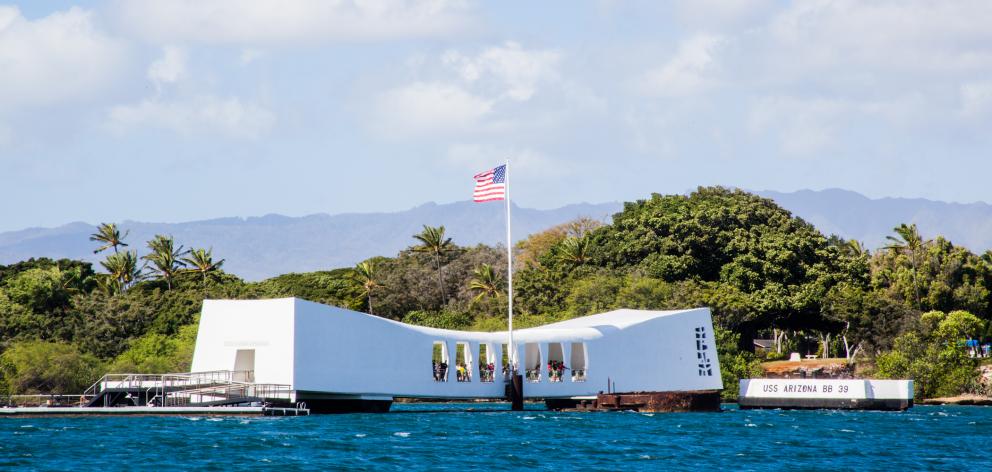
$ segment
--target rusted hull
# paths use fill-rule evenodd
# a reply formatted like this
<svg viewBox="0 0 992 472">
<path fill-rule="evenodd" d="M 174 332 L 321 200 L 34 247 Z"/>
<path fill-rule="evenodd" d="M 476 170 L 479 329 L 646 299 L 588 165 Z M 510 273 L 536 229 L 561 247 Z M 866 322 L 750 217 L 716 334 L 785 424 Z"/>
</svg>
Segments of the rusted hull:
<svg viewBox="0 0 992 472">
<path fill-rule="evenodd" d="M 713 412 L 720 411 L 720 391 L 677 391 L 675 392 L 633 392 L 601 393 L 594 399 L 583 400 L 567 399 L 546 399 L 547 408 L 555 410 L 590 411 L 627 411 L 650 412 Z"/>
</svg>

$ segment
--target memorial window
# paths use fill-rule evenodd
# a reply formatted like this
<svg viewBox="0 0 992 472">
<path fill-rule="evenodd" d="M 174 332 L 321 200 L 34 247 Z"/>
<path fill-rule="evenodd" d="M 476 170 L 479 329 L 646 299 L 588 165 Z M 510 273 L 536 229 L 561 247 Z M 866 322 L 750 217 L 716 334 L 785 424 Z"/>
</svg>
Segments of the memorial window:
<svg viewBox="0 0 992 472">
<path fill-rule="evenodd" d="M 525 345 L 524 364 L 526 376 L 526 380 L 530 382 L 541 382 L 542 362 L 539 345 L 536 343 L 527 343 Z"/>
<path fill-rule="evenodd" d="M 562 343 L 550 343 L 548 346 L 548 351 L 547 374 L 550 382 L 562 382 L 566 368 Z"/>
<path fill-rule="evenodd" d="M 443 382 L 447 381 L 447 376 L 449 363 L 449 359 L 446 342 L 440 341 L 436 341 L 433 344 L 432 357 L 433 378 L 435 382 Z"/>
<path fill-rule="evenodd" d="M 571 343 L 570 361 L 569 368 L 571 369 L 572 381 L 575 382 L 584 382 L 586 379 L 588 359 L 585 344 L 580 342 Z"/>
<path fill-rule="evenodd" d="M 455 360 L 455 366 L 456 378 L 458 382 L 470 382 L 472 377 L 472 356 L 469 348 L 469 344 L 464 342 L 459 342 L 454 346 L 456 347 Z"/>
<path fill-rule="evenodd" d="M 480 344 L 479 347 L 478 357 L 479 361 L 479 377 L 481 382 L 492 383 L 495 379 L 495 368 L 496 368 L 494 352 L 493 352 L 490 344 Z"/>
</svg>

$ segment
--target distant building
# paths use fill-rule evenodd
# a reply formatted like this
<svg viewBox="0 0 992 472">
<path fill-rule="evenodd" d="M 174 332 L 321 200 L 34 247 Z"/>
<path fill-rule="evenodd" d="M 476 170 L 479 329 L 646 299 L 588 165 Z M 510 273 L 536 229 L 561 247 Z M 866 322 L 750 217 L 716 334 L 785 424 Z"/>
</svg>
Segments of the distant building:
<svg viewBox="0 0 992 472">
<path fill-rule="evenodd" d="M 753 344 L 754 350 L 756 354 L 764 354 L 770 352 L 774 349 L 775 341 L 774 339 L 753 339 Z"/>
<path fill-rule="evenodd" d="M 192 365 L 192 371 L 235 371 L 235 376 L 246 382 L 289 385 L 297 402 L 304 402 L 315 411 L 386 410 L 395 397 L 471 399 L 504 397 L 508 354 L 506 332 L 466 332 L 413 326 L 353 311 L 292 298 L 265 300 L 205 300 Z M 651 311 L 623 309 L 513 332 L 519 370 L 524 376 L 524 396 L 532 398 L 586 398 L 603 391 L 636 392 L 709 391 L 723 389 L 709 308 L 675 311 Z"/>
</svg>

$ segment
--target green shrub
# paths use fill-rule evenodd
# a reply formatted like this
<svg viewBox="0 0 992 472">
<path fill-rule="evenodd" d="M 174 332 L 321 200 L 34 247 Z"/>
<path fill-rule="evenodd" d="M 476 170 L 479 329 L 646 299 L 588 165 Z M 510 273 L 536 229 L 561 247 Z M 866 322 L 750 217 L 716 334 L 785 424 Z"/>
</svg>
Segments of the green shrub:
<svg viewBox="0 0 992 472">
<path fill-rule="evenodd" d="M 34 341 L 23 341 L 11 345 L 0 357 L 0 372 L 3 376 L 3 386 L 8 394 L 33 394 L 37 393 L 68 394 L 81 393 L 103 375 L 104 365 L 96 356 L 82 352 L 74 345 L 58 342 Z"/>
</svg>

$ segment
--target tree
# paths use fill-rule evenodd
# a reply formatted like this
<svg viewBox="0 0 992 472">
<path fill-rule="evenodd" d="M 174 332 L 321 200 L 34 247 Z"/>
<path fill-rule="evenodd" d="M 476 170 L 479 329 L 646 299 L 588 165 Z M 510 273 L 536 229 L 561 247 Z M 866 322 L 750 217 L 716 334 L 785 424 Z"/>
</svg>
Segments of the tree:
<svg viewBox="0 0 992 472">
<path fill-rule="evenodd" d="M 574 316 L 584 316 L 606 311 L 617 308 L 617 296 L 623 286 L 623 278 L 606 274 L 601 274 L 581 279 L 572 286 L 566 299 L 567 311 Z"/>
<path fill-rule="evenodd" d="M 558 257 L 565 262 L 574 265 L 582 265 L 588 260 L 588 239 L 582 237 L 570 236 L 562 240 L 558 247 Z"/>
<path fill-rule="evenodd" d="M 977 360 L 969 357 L 963 341 L 976 335 L 982 330 L 982 321 L 970 313 L 958 310 L 948 313 L 933 311 L 923 314 L 916 329 L 907 332 L 896 338 L 894 350 L 878 355 L 876 360 L 878 375 L 883 378 L 913 378 L 918 399 L 957 395 L 974 389 L 978 377 Z"/>
<path fill-rule="evenodd" d="M 911 262 L 913 282 L 916 304 L 916 309 L 922 309 L 918 277 L 918 255 L 925 243 L 919 233 L 916 224 L 908 225 L 904 223 L 893 229 L 897 236 L 887 236 L 886 239 L 891 243 L 884 248 L 899 253 L 908 253 Z"/>
<path fill-rule="evenodd" d="M 353 278 L 360 286 L 367 299 L 368 303 L 369 314 L 374 314 L 373 309 L 373 291 L 382 286 L 377 276 L 376 265 L 373 260 L 366 260 L 356 265 L 353 271 Z"/>
<path fill-rule="evenodd" d="M 102 372 L 102 362 L 93 355 L 80 352 L 75 346 L 69 344 L 40 341 L 26 341 L 13 344 L 0 357 L 0 371 L 6 391 L 11 394 L 28 394 L 33 393 L 56 394 L 65 394 L 80 393 L 93 383 Z"/>
<path fill-rule="evenodd" d="M 225 261 L 224 259 L 214 262 L 212 256 L 212 249 L 192 249 L 188 251 L 187 256 L 181 259 L 187 267 L 186 271 L 190 272 L 199 273 L 202 279 L 202 283 L 204 288 L 206 287 L 207 275 L 211 273 L 219 271 Z"/>
<path fill-rule="evenodd" d="M 151 263 L 151 271 L 166 281 L 168 290 L 172 289 L 173 281 L 175 277 L 186 264 L 181 258 L 187 254 L 181 245 L 176 249 L 172 236 L 156 235 L 147 245 L 151 252 L 141 258 Z"/>
<path fill-rule="evenodd" d="M 105 286 L 113 293 L 122 293 L 128 289 L 143 278 L 142 268 L 138 266 L 138 257 L 136 252 L 132 251 L 128 251 L 121 253 L 115 253 L 108 256 L 101 264 L 108 272 L 105 278 Z"/>
<path fill-rule="evenodd" d="M 593 231 L 603 226 L 603 222 L 587 217 L 580 217 L 575 219 L 552 227 L 540 232 L 532 234 L 517 243 L 515 249 L 514 263 L 523 269 L 536 267 L 540 265 L 539 258 L 568 237 L 583 238 Z"/>
<path fill-rule="evenodd" d="M 715 320 L 740 333 L 741 343 L 750 349 L 752 338 L 760 331 L 778 329 L 818 330 L 826 328 L 821 309 L 822 296 L 840 279 L 865 276 L 851 272 L 868 269 L 866 265 L 848 265 L 838 256 L 838 252 L 816 228 L 767 199 L 743 191 L 716 187 L 701 187 L 688 195 L 653 195 L 650 199 L 625 203 L 623 211 L 613 216 L 613 223 L 588 233 L 587 259 L 581 270 L 606 270 L 618 275 L 638 273 L 670 283 L 692 281 L 696 284 L 681 286 L 701 291 L 694 298 L 713 306 Z M 546 284 L 541 290 L 560 290 L 556 284 Z M 581 272 L 567 276 L 567 280 L 586 275 Z M 538 298 L 552 298 L 538 294 Z"/>
<path fill-rule="evenodd" d="M 451 249 L 453 245 L 450 238 L 445 238 L 445 229 L 443 225 L 438 227 L 432 227 L 425 225 L 421 233 L 412 236 L 422 243 L 413 250 L 421 252 L 433 253 L 435 260 L 438 277 L 438 282 L 441 304 L 443 306 L 447 303 L 442 270 L 441 255 Z"/>
<path fill-rule="evenodd" d="M 480 302 L 486 299 L 491 299 L 498 298 L 501 293 L 502 283 L 499 276 L 492 266 L 488 264 L 483 264 L 472 272 L 474 276 L 469 283 L 469 288 L 477 293 L 473 301 Z"/>
<path fill-rule="evenodd" d="M 170 336 L 152 332 L 148 333 L 132 342 L 129 348 L 118 356 L 109 368 L 109 372 L 128 373 L 156 373 L 189 372 L 197 334 L 197 324 L 182 326 L 176 335 Z"/>
<path fill-rule="evenodd" d="M 123 242 L 129 231 L 122 236 L 115 223 L 101 223 L 98 227 L 96 233 L 90 235 L 89 239 L 103 244 L 94 251 L 94 254 L 105 250 L 112 247 L 115 253 L 118 253 L 118 247 L 125 247 L 129 245 Z"/>
<path fill-rule="evenodd" d="M 354 269 L 349 267 L 327 271 L 285 274 L 254 284 L 262 291 L 264 296 L 276 298 L 289 297 L 296 297 L 319 303 L 357 310 L 363 309 L 366 305 L 366 298 L 352 275 Z"/>
</svg>

